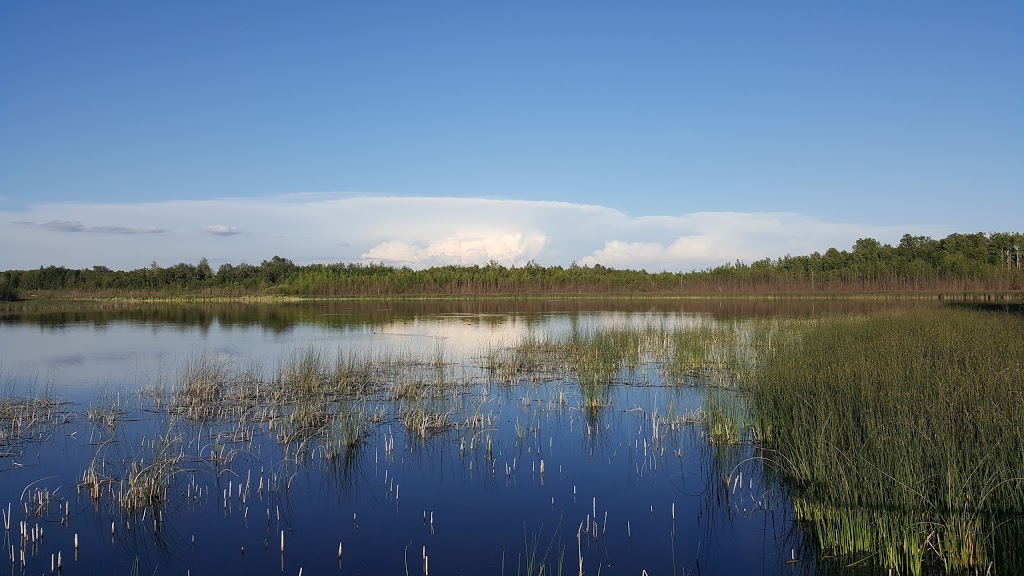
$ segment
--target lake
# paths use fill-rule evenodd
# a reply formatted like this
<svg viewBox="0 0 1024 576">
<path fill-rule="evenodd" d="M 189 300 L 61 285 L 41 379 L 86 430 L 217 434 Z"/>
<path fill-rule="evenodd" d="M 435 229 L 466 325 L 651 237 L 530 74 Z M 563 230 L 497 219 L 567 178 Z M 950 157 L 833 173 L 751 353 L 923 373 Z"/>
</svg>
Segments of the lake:
<svg viewBox="0 0 1024 576">
<path fill-rule="evenodd" d="M 561 363 L 542 359 L 550 344 L 617 330 L 636 334 L 695 333 L 720 324 L 870 312 L 906 305 L 881 301 L 567 300 L 336 301 L 277 304 L 92 304 L 12 308 L 0 316 L 0 380 L 5 404 L 0 419 L 0 499 L 7 527 L 4 550 L 13 572 L 45 573 L 59 560 L 65 574 L 579 574 L 811 574 L 836 565 L 825 561 L 794 519 L 789 494 L 764 472 L 741 415 L 722 435 L 708 414 L 740 410 L 727 378 L 694 367 L 673 374 L 665 368 L 676 361 L 641 350 L 631 362 L 606 361 L 598 348 L 572 348 L 585 358 Z"/>
</svg>

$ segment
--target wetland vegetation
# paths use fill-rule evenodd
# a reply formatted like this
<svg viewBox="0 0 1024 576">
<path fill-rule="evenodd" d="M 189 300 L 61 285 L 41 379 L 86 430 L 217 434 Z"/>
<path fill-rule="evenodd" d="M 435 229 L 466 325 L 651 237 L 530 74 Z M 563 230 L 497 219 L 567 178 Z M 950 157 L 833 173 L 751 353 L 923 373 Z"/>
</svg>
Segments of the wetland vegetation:
<svg viewBox="0 0 1024 576">
<path fill-rule="evenodd" d="M 1021 513 L 1024 508 L 1024 417 L 1019 409 L 1024 393 L 1024 324 L 1018 315 L 943 309 L 811 321 L 784 336 L 787 341 L 762 356 L 751 384 L 744 386 L 767 467 L 793 496 L 796 515 L 824 552 L 896 568 L 917 575 L 930 566 L 948 573 L 985 572 L 1018 573 L 1021 569 Z"/>
<path fill-rule="evenodd" d="M 203 350 L 144 377 L 133 389 L 74 401 L 56 399 L 60 384 L 28 397 L 9 392 L 0 406 L 1 473 L 11 568 L 36 571 L 63 552 L 65 570 L 96 570 L 111 545 L 121 560 L 110 571 L 213 568 L 279 573 L 305 570 L 526 573 L 786 573 L 1011 574 L 1019 571 L 1024 485 L 1024 418 L 1019 409 L 1024 391 L 1024 318 L 1016 305 L 940 305 L 792 308 L 782 315 L 751 310 L 675 314 L 656 303 L 634 303 L 596 323 L 585 313 L 544 313 L 529 322 L 442 309 L 391 324 L 368 313 L 352 321 L 382 332 L 443 317 L 449 337 L 487 318 L 496 326 L 518 325 L 490 340 L 431 338 L 419 348 L 394 342 L 362 347 L 315 343 L 293 346 L 277 358 Z M 42 326 L 31 316 L 9 318 L 5 326 Z M 123 318 L 142 326 L 154 325 L 129 306 Z M 117 326 L 116 312 L 99 310 L 105 326 Z"/>
</svg>

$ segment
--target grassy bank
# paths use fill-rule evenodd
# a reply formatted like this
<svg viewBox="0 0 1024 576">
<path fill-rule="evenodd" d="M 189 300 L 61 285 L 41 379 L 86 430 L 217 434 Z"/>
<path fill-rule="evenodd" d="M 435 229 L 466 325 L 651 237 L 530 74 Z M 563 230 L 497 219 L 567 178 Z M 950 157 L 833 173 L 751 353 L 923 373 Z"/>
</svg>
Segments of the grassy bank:
<svg viewBox="0 0 1024 576">
<path fill-rule="evenodd" d="M 832 301 L 927 302 L 987 302 L 1012 304 L 1024 302 L 1024 291 L 922 291 L 806 292 L 728 292 L 677 294 L 630 292 L 597 294 L 559 293 L 509 293 L 470 295 L 446 294 L 421 294 L 373 296 L 305 296 L 255 292 L 242 294 L 210 292 L 188 293 L 131 292 L 127 293 L 45 291 L 23 294 L 20 299 L 7 301 L 0 300 L 0 313 L 36 312 L 89 307 L 111 307 L 147 304 L 274 304 L 368 302 L 498 302 L 565 301 L 592 302 L 626 300 L 661 302 L 805 302 Z"/>
</svg>

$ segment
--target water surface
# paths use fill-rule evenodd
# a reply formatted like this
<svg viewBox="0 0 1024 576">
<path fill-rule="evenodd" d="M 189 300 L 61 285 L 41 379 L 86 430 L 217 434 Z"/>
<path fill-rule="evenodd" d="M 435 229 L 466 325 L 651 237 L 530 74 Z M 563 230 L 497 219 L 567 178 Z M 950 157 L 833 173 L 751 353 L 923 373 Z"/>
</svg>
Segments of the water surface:
<svg viewBox="0 0 1024 576">
<path fill-rule="evenodd" d="M 4 549 L 14 548 L 13 570 L 25 550 L 25 573 L 46 572 L 53 556 L 60 552 L 66 573 L 167 573 L 362 574 L 504 574 L 579 573 L 581 559 L 585 574 L 767 574 L 814 573 L 817 562 L 790 518 L 785 494 L 765 481 L 750 443 L 709 443 L 705 426 L 690 422 L 710 398 L 701 386 L 666 386 L 655 369 L 624 370 L 605 393 L 607 408 L 586 410 L 577 381 L 562 379 L 537 383 L 493 382 L 482 367 L 488 351 L 511 346 L 530 335 L 555 339 L 575 332 L 632 326 L 679 330 L 745 318 L 862 311 L 888 306 L 877 302 L 741 302 L 530 300 L 524 301 L 341 302 L 277 305 L 130 305 L 5 314 L 0 321 L 2 376 L 9 397 L 48 393 L 66 400 L 56 424 L 37 427 L 30 437 L 5 442 L 0 467 L 0 504 L 12 503 L 12 523 Z M 465 383 L 442 400 L 456 425 L 425 436 L 406 430 L 385 398 L 369 409 L 381 411 L 361 442 L 329 458 L 317 439 L 284 445 L 259 420 L 198 422 L 169 415 L 151 390 L 180 384 L 183 364 L 204 354 L 234 366 L 252 362 L 270 375 L 301 349 L 358 355 L 385 351 L 404 358 L 446 358 L 445 373 Z M 77 485 L 90 467 L 119 482 L 131 474 L 131 464 L 157 460 L 160 437 L 173 439 L 180 468 L 170 479 L 170 496 L 162 505 L 128 512 L 112 493 L 95 500 Z M 20 537 L 19 523 L 43 527 L 46 535 L 36 542 Z M 88 415 L 98 408 L 118 410 L 112 426 Z"/>
</svg>

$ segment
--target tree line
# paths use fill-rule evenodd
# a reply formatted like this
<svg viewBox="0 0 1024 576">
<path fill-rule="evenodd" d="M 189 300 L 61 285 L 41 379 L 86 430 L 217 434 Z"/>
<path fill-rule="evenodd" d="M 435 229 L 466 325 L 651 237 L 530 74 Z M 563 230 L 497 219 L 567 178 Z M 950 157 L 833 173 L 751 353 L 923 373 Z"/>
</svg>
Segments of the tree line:
<svg viewBox="0 0 1024 576">
<path fill-rule="evenodd" d="M 0 272 L 0 301 L 35 295 L 85 295 L 128 296 L 196 294 L 231 296 L 265 294 L 312 296 L 371 296 L 658 293 L 671 294 L 895 291 L 1021 290 L 1024 285 L 1024 233 L 955 234 L 937 240 L 926 236 L 904 235 L 897 245 L 883 244 L 871 238 L 858 239 L 849 251 L 830 248 L 823 253 L 762 259 L 751 263 L 737 262 L 693 272 L 655 272 L 615 269 L 599 265 L 542 266 L 532 261 L 525 265 L 507 267 L 492 261 L 484 266 L 443 266 L 417 270 L 380 264 L 344 263 L 299 265 L 277 255 L 258 264 L 222 264 L 215 272 L 204 257 L 198 264 L 180 263 L 164 268 L 153 262 L 149 267 L 124 271 L 97 266 L 83 270 L 54 266 Z"/>
</svg>

